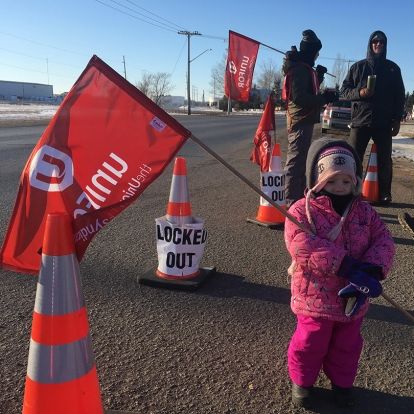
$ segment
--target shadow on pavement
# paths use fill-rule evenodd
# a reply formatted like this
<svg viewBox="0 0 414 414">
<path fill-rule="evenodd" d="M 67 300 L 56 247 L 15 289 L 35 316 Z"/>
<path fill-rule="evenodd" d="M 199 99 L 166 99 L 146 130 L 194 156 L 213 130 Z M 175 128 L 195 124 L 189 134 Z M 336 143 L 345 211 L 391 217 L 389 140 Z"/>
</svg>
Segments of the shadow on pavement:
<svg viewBox="0 0 414 414">
<path fill-rule="evenodd" d="M 355 407 L 346 409 L 337 408 L 334 404 L 331 392 L 329 389 L 314 387 L 315 402 L 314 409 L 304 410 L 297 409 L 298 413 L 338 414 L 340 413 L 365 414 L 370 413 L 393 414 L 395 413 L 414 414 L 414 398 L 397 396 L 386 393 L 358 387 L 353 388 L 356 402 Z"/>
<path fill-rule="evenodd" d="M 403 238 L 393 237 L 393 239 L 396 244 L 400 244 L 409 246 L 413 246 L 414 244 L 414 240 L 412 239 L 407 239 Z"/>
<path fill-rule="evenodd" d="M 253 283 L 246 281 L 244 277 L 237 275 L 217 272 L 196 292 L 202 295 L 207 295 L 215 297 L 234 297 L 255 299 L 289 305 L 290 303 L 290 289 L 277 287 L 275 286 Z"/>
<path fill-rule="evenodd" d="M 262 301 L 273 302 L 290 306 L 290 289 L 273 286 L 247 282 L 244 277 L 231 274 L 217 272 L 209 278 L 203 286 L 194 293 L 198 294 L 224 298 L 229 297 L 234 297 L 254 299 Z M 380 305 L 373 303 L 370 307 L 366 317 L 370 319 L 411 326 L 412 324 L 408 318 L 397 309 L 391 306 Z M 409 313 L 414 316 L 414 312 Z"/>
<path fill-rule="evenodd" d="M 414 208 L 414 204 L 405 203 L 397 202 L 390 202 L 392 203 L 388 206 L 391 208 L 401 208 L 399 209 L 408 208 Z"/>
</svg>

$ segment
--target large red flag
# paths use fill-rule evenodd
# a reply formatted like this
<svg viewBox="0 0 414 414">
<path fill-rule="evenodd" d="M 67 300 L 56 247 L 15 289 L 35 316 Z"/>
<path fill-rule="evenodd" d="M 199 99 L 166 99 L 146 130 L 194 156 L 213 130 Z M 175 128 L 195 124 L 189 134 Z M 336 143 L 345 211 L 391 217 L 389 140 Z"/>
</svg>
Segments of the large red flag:
<svg viewBox="0 0 414 414">
<path fill-rule="evenodd" d="M 224 81 L 225 95 L 231 99 L 246 102 L 249 100 L 250 91 L 252 83 L 254 69 L 260 43 L 247 37 L 232 31 L 229 31 L 229 45 L 225 76 Z"/>
<path fill-rule="evenodd" d="M 254 139 L 254 147 L 250 159 L 261 167 L 261 172 L 268 172 L 271 156 L 271 140 L 270 131 L 275 130 L 275 104 L 271 95 L 269 95 L 258 127 Z"/>
<path fill-rule="evenodd" d="M 31 154 L 22 173 L 16 202 L 7 233 L 0 254 L 0 263 L 3 267 L 22 272 L 38 272 L 41 257 L 39 253 L 42 245 L 45 221 L 48 212 L 68 212 L 73 218 L 73 229 L 78 259 L 81 259 L 89 243 L 97 232 L 138 197 L 154 179 L 160 175 L 191 133 L 95 55 L 89 63 L 62 103 Z"/>
</svg>

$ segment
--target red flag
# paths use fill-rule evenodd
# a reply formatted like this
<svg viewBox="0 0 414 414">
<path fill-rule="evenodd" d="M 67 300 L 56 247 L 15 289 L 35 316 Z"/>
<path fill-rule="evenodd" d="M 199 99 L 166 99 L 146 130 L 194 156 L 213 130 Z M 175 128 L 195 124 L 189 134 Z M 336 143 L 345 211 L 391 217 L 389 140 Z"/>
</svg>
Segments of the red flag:
<svg viewBox="0 0 414 414">
<path fill-rule="evenodd" d="M 262 172 L 268 172 L 271 156 L 271 140 L 270 131 L 275 130 L 275 104 L 271 95 L 269 95 L 258 127 L 254 139 L 254 147 L 251 155 L 250 160 L 260 166 Z"/>
<path fill-rule="evenodd" d="M 249 98 L 255 64 L 260 43 L 254 40 L 232 31 L 229 31 L 229 46 L 224 83 L 225 95 L 231 99 L 239 101 L 247 102 Z"/>
<path fill-rule="evenodd" d="M 62 103 L 31 154 L 22 173 L 16 202 L 7 233 L 0 254 L 0 265 L 16 271 L 38 272 L 41 257 L 39 253 L 42 245 L 46 214 L 53 212 L 68 212 L 73 218 L 73 229 L 78 259 L 81 259 L 89 243 L 97 232 L 137 198 L 163 171 L 191 133 L 95 55 L 89 63 Z"/>
</svg>

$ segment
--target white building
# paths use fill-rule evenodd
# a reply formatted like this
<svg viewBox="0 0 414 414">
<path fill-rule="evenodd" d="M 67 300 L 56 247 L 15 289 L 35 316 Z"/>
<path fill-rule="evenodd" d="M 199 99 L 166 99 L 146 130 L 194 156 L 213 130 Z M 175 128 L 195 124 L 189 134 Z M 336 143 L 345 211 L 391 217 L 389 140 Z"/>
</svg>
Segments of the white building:
<svg viewBox="0 0 414 414">
<path fill-rule="evenodd" d="M 6 81 L 0 80 L 0 100 L 6 100 L 11 101 L 20 100 L 43 101 L 53 100 L 53 86 L 51 85 L 34 83 L 24 82 Z"/>
</svg>

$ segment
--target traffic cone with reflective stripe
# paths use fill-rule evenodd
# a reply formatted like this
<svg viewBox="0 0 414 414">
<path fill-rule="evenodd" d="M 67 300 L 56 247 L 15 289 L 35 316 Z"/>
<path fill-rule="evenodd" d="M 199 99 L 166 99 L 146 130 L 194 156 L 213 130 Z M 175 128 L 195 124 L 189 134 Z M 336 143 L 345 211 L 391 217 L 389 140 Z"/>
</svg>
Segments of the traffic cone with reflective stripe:
<svg viewBox="0 0 414 414">
<path fill-rule="evenodd" d="M 379 190 L 378 175 L 377 158 L 377 154 L 376 145 L 372 144 L 366 172 L 362 187 L 362 195 L 365 200 L 369 202 L 379 202 Z"/>
<path fill-rule="evenodd" d="M 189 195 L 187 181 L 187 171 L 185 158 L 181 157 L 177 157 L 175 161 L 168 205 L 167 210 L 166 217 L 168 221 L 174 224 L 187 224 L 193 222 L 191 206 L 189 199 Z"/>
<path fill-rule="evenodd" d="M 177 157 L 175 161 L 169 199 L 166 216 L 168 225 L 167 228 L 172 228 L 172 232 L 176 233 L 178 231 L 181 235 L 182 229 L 185 225 L 190 225 L 193 231 L 198 228 L 203 229 L 204 222 L 193 219 L 191 205 L 189 199 L 189 194 L 187 180 L 187 171 L 185 158 L 181 157 Z M 167 266 L 164 262 L 160 262 L 156 271 L 156 275 L 161 278 L 171 280 L 186 280 L 195 279 L 200 273 L 200 268 L 189 270 L 190 267 L 185 259 L 186 253 L 181 252 L 169 257 L 174 257 L 174 263 L 180 261 L 180 268 L 173 266 Z M 168 250 L 168 246 L 174 246 L 175 251 L 179 249 L 179 243 L 175 245 L 172 240 L 163 244 L 160 248 L 163 253 Z M 163 223 L 158 223 L 160 229 Z"/>
<path fill-rule="evenodd" d="M 215 267 L 199 267 L 204 252 L 204 248 L 207 238 L 207 232 L 204 228 L 204 220 L 198 217 L 193 217 L 189 196 L 187 181 L 187 170 L 185 157 L 176 157 L 174 165 L 169 199 L 166 215 L 155 219 L 157 244 L 158 265 L 155 270 L 151 269 L 142 275 L 137 276 L 139 283 L 157 287 L 162 287 L 174 289 L 194 290 L 202 284 L 208 275 L 215 271 Z"/>
<path fill-rule="evenodd" d="M 281 164 L 281 153 L 280 146 L 277 142 L 273 148 L 271 159 L 268 172 L 261 172 L 261 190 L 283 209 L 286 209 L 285 192 L 285 173 Z M 282 226 L 285 220 L 285 216 L 262 197 L 260 197 L 260 203 L 257 215 L 255 219 L 247 219 L 247 221 L 257 224 L 272 228 L 276 228 Z"/>
<path fill-rule="evenodd" d="M 49 214 L 46 221 L 42 258 L 34 308 L 23 407 L 23 414 L 94 414 L 103 413 L 99 384 L 92 348 L 86 310 L 80 284 L 79 265 L 76 257 L 70 217 L 66 214 Z"/>
</svg>

